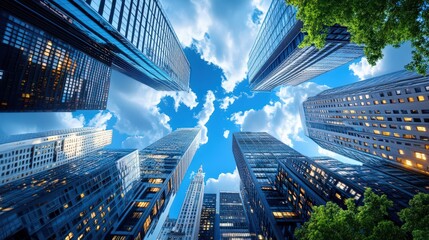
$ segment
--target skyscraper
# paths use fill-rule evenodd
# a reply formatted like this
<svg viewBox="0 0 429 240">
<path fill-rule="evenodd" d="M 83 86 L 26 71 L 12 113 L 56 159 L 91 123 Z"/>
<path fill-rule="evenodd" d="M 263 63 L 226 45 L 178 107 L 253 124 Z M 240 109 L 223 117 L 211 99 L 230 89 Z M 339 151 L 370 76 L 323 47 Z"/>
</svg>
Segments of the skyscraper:
<svg viewBox="0 0 429 240">
<path fill-rule="evenodd" d="M 203 240 L 214 240 L 216 223 L 216 202 L 217 194 L 210 194 L 206 193 L 203 198 L 202 211 L 201 209 L 200 227 L 199 232 L 198 239 Z"/>
<path fill-rule="evenodd" d="M 286 4 L 284 0 L 273 0 L 262 24 L 254 44 L 250 52 L 248 63 L 248 75 L 250 86 L 253 91 L 270 91 L 280 85 L 297 85 L 312 78 L 338 67 L 350 61 L 363 55 L 363 47 L 350 43 L 350 35 L 345 27 L 334 25 L 329 30 L 326 39 L 326 46 L 318 51 L 314 46 L 302 48 L 297 47 L 303 40 L 305 35 L 301 31 L 303 24 L 296 19 L 296 10 L 293 6 Z"/>
<path fill-rule="evenodd" d="M 101 149 L 105 146 L 110 144 L 112 139 L 112 131 L 92 128 L 77 128 L 73 129 L 50 131 L 38 133 L 25 134 L 0 137 L 0 186 L 7 183 L 23 178 L 42 171 L 48 170 L 53 167 L 68 163 L 73 160 L 86 155 L 97 150 Z"/>
<path fill-rule="evenodd" d="M 108 233 L 109 229 L 115 224 L 125 208 L 135 194 L 134 190 L 140 179 L 138 150 L 99 150 L 62 165 L 42 171 L 30 176 L 8 183 L 0 188 L 0 239 L 104 239 Z"/>
<path fill-rule="evenodd" d="M 167 206 L 171 198 L 175 196 L 182 181 L 185 173 L 199 145 L 200 137 L 200 129 L 196 128 L 185 128 L 178 129 L 142 150 L 140 152 L 140 171 L 142 178 L 135 197 L 124 212 L 119 220 L 110 233 L 110 238 L 115 240 L 124 239 L 142 239 L 152 234 L 152 231 L 157 224 L 161 213 L 164 211 L 168 211 Z"/>
<path fill-rule="evenodd" d="M 0 111 L 73 111 L 77 109 L 106 109 L 111 70 L 113 68 L 157 90 L 189 90 L 190 65 L 184 54 L 181 46 L 158 0 L 139 1 L 135 0 L 124 1 L 120 0 L 55 0 L 51 1 L 37 0 L 27 1 L 0 1 Z"/>
<path fill-rule="evenodd" d="M 250 234 L 249 229 L 248 219 L 244 210 L 241 198 L 239 193 L 224 192 L 220 192 L 219 197 L 219 203 L 220 235 L 220 239 L 225 240 L 242 240 L 246 239 L 250 240 L 256 238 Z"/>
<path fill-rule="evenodd" d="M 200 219 L 203 201 L 204 191 L 204 174 L 201 166 L 198 171 L 194 176 L 187 190 L 186 195 L 184 200 L 177 220 L 174 226 L 166 239 L 197 240 L 200 227 Z"/>
<path fill-rule="evenodd" d="M 279 159 L 291 157 L 301 157 L 301 155 L 278 140 L 266 133 L 258 132 L 239 132 L 233 134 L 233 152 L 242 184 L 241 189 L 249 217 L 250 224 L 254 227 L 259 238 L 266 239 L 276 239 L 293 238 L 293 231 L 296 226 L 301 220 L 294 210 L 293 206 L 287 203 L 282 195 L 277 189 L 275 185 L 275 181 L 278 171 Z"/>
<path fill-rule="evenodd" d="M 388 166 L 389 173 L 384 172 L 370 166 L 365 165 L 361 166 L 357 165 L 346 164 L 334 159 L 327 157 L 318 157 L 310 158 L 302 157 L 300 158 L 288 158 L 280 160 L 279 170 L 279 174 L 277 178 L 277 186 L 289 203 L 294 206 L 298 215 L 302 217 L 303 221 L 307 221 L 311 214 L 311 207 L 317 205 L 323 205 L 330 201 L 334 202 L 344 208 L 346 199 L 353 198 L 359 206 L 363 203 L 363 195 L 366 187 L 370 187 L 375 193 L 380 195 L 385 194 L 394 204 L 391 210 L 391 218 L 399 223 L 399 219 L 394 212 L 398 212 L 403 208 L 407 207 L 410 199 L 416 194 L 420 192 L 429 192 L 429 177 L 417 174 L 409 174 L 406 182 L 396 175 L 407 174 L 407 171 Z"/>
<path fill-rule="evenodd" d="M 303 104 L 304 110 L 306 130 L 307 135 L 322 147 L 332 151 L 368 164 L 379 165 L 383 168 L 384 163 L 391 164 L 423 173 L 429 174 L 429 134 L 429 90 L 428 77 L 405 71 L 400 71 L 341 87 L 326 90 L 316 96 L 308 98 Z"/>
</svg>

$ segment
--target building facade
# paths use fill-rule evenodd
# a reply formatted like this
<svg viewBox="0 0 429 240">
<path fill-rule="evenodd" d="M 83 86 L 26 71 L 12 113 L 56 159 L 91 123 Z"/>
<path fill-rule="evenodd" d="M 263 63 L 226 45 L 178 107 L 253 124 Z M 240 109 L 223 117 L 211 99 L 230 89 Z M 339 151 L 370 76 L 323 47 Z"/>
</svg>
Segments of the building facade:
<svg viewBox="0 0 429 240">
<path fill-rule="evenodd" d="M 169 239 L 192 240 L 197 240 L 199 236 L 200 222 L 202 207 L 203 203 L 204 189 L 204 175 L 205 175 L 201 166 L 198 171 L 193 177 L 188 188 L 177 220 L 175 224 L 170 233 L 163 235 L 167 235 L 167 238 L 157 238 L 160 239 Z M 165 225 L 168 230 L 169 224 Z"/>
<path fill-rule="evenodd" d="M 80 0 L 76 1 L 62 0 L 47 1 L 43 0 L 31 0 L 27 1 L 0 1 L 0 111 L 68 111 L 106 108 L 111 72 L 112 68 L 121 72 L 157 90 L 189 90 L 190 67 L 177 37 L 158 0 L 132 0 L 128 1 L 116 0 Z"/>
<path fill-rule="evenodd" d="M 117 222 L 119 217 L 135 194 L 135 186 L 139 184 L 140 176 L 138 150 L 99 150 L 57 167 L 51 168 L 27 177 L 8 183 L 0 188 L 0 239 L 104 239 L 113 225 Z"/>
<path fill-rule="evenodd" d="M 112 131 L 92 128 L 77 128 L 75 129 L 60 130 L 0 137 L 0 186 L 16 180 L 21 179 L 39 172 L 48 170 L 53 167 L 62 165 L 70 162 L 80 157 L 85 156 L 110 144 L 112 140 Z"/>
<path fill-rule="evenodd" d="M 326 90 L 316 96 L 308 98 L 303 104 L 306 130 L 307 135 L 322 147 L 329 150 L 371 165 L 391 164 L 425 174 L 429 174 L 429 134 L 429 90 L 428 77 L 405 71 L 399 71 L 341 87 Z"/>
<path fill-rule="evenodd" d="M 158 222 L 162 212 L 170 210 L 167 207 L 170 200 L 177 192 L 185 174 L 199 145 L 200 137 L 200 129 L 196 128 L 182 128 L 173 132 L 140 151 L 140 164 L 139 168 L 142 177 L 140 185 L 136 191 L 136 195 L 110 233 L 109 238 L 114 240 L 137 239 L 143 239 L 150 236 L 155 237 L 152 232 L 157 224 L 163 224 Z"/>
<path fill-rule="evenodd" d="M 296 19 L 296 9 L 292 6 L 287 4 L 282 0 L 273 0 L 262 24 L 254 44 L 250 52 L 248 64 L 248 75 L 250 86 L 253 91 L 270 91 L 276 87 L 282 85 L 297 85 L 301 83 L 340 66 L 357 58 L 363 55 L 363 47 L 350 43 L 350 35 L 345 27 L 335 26 L 329 28 L 326 40 L 326 45 L 318 51 L 314 46 L 302 48 L 297 47 L 303 40 L 305 35 L 301 31 L 303 25 L 302 22 Z"/>
<path fill-rule="evenodd" d="M 219 217 L 220 221 L 219 225 L 220 233 L 220 239 L 225 240 L 248 240 L 255 239 L 255 236 L 250 234 L 249 228 L 248 219 L 243 206 L 241 198 L 239 193 L 223 192 L 219 192 Z"/>
<path fill-rule="evenodd" d="M 286 158 L 292 156 L 299 156 L 301 155 L 267 133 L 257 132 L 239 132 L 233 134 L 233 152 L 242 184 L 241 189 L 244 205 L 249 216 L 250 225 L 254 228 L 258 238 L 263 239 L 293 239 L 293 232 L 295 228 L 301 221 L 300 217 L 296 213 L 293 207 L 285 201 L 284 196 L 277 190 L 275 182 L 278 170 L 279 159 Z"/>
<path fill-rule="evenodd" d="M 198 237 L 198 239 L 203 240 L 213 240 L 215 239 L 216 217 L 216 204 L 217 194 L 210 194 L 206 193 L 203 197 L 203 201 L 200 220 L 200 227 Z"/>
</svg>

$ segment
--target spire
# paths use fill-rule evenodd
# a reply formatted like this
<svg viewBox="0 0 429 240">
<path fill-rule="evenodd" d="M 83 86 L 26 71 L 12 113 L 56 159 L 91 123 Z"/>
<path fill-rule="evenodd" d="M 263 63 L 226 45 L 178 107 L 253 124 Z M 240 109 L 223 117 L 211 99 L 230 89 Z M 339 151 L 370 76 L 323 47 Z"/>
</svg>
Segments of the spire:
<svg viewBox="0 0 429 240">
<path fill-rule="evenodd" d="M 201 165 L 198 171 L 198 173 L 203 173 L 203 170 L 202 165 Z"/>
</svg>

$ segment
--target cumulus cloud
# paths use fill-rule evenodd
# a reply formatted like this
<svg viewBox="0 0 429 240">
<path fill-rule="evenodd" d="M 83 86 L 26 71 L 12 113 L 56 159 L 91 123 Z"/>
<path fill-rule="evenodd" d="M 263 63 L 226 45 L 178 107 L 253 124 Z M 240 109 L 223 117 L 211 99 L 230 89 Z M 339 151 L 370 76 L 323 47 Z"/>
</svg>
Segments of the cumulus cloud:
<svg viewBox="0 0 429 240">
<path fill-rule="evenodd" d="M 223 134 L 224 138 L 227 139 L 229 135 L 230 131 L 229 130 L 225 130 Z"/>
<path fill-rule="evenodd" d="M 237 84 L 244 80 L 246 76 L 248 55 L 259 28 L 260 23 L 269 5 L 269 1 L 255 0 L 240 0 L 228 1 L 206 0 L 187 0 L 167 1 L 163 0 L 162 2 L 177 34 L 181 42 L 186 46 L 194 46 L 201 55 L 202 59 L 219 67 L 223 70 L 224 77 L 222 81 L 222 87 L 227 92 L 232 92 Z"/>
<path fill-rule="evenodd" d="M 395 48 L 391 46 L 386 47 L 383 51 L 383 58 L 377 62 L 375 66 L 371 66 L 368 62 L 366 57 L 361 58 L 360 62 L 349 64 L 349 68 L 353 73 L 354 75 L 359 77 L 361 81 L 362 80 L 378 76 L 392 72 L 397 71 L 404 69 L 404 66 L 409 63 L 412 59 L 411 52 L 412 50 L 410 42 L 403 44 L 400 48 Z"/>
<path fill-rule="evenodd" d="M 203 107 L 200 112 L 195 116 L 198 120 L 197 127 L 198 125 L 201 129 L 201 139 L 200 144 L 206 144 L 208 141 L 208 130 L 206 126 L 205 127 L 206 124 L 209 120 L 215 109 L 214 106 L 214 102 L 216 99 L 214 93 L 210 90 L 209 90 L 206 95 L 205 100 Z"/>
<path fill-rule="evenodd" d="M 85 123 L 85 119 L 83 115 L 72 116 L 74 115 L 69 112 L 45 112 L 41 113 L 0 113 L 0 135 L 9 135 L 29 133 L 45 131 L 64 129 L 73 128 L 78 128 L 83 127 Z"/>
<path fill-rule="evenodd" d="M 238 97 L 234 96 L 231 97 L 227 96 L 221 100 L 220 108 L 224 110 L 226 110 L 229 106 L 233 104 Z"/>
<path fill-rule="evenodd" d="M 112 118 L 112 114 L 109 112 L 98 111 L 100 112 L 98 113 L 89 121 L 88 126 L 91 127 L 106 129 L 107 125 L 107 122 Z"/>
<path fill-rule="evenodd" d="M 109 99 L 107 109 L 117 118 L 114 128 L 124 134 L 131 135 L 126 140 L 122 142 L 122 146 L 126 148 L 136 148 L 141 149 L 171 132 L 171 126 L 169 125 L 170 117 L 160 111 L 158 105 L 164 97 L 172 97 L 175 101 L 175 106 L 176 112 L 181 103 L 191 109 L 197 105 L 196 96 L 192 91 L 179 93 L 171 92 L 157 91 L 116 71 L 112 72 L 111 86 L 111 90 L 109 94 Z"/>
<path fill-rule="evenodd" d="M 205 189 L 205 193 L 217 193 L 221 191 L 234 192 L 239 192 L 240 180 L 239 174 L 237 168 L 231 173 L 229 172 L 219 174 L 218 178 L 209 178 L 206 182 Z"/>
<path fill-rule="evenodd" d="M 293 146 L 293 141 L 302 141 L 301 135 L 303 129 L 299 111 L 303 103 L 309 96 L 313 96 L 322 91 L 328 88 L 326 85 L 319 85 L 311 82 L 307 82 L 296 86 L 289 86 L 281 87 L 276 93 L 276 94 L 280 101 L 271 102 L 258 110 L 252 109 L 245 111 L 236 112 L 231 115 L 230 120 L 240 126 L 241 131 L 258 131 L 267 132 L 290 146 Z"/>
</svg>

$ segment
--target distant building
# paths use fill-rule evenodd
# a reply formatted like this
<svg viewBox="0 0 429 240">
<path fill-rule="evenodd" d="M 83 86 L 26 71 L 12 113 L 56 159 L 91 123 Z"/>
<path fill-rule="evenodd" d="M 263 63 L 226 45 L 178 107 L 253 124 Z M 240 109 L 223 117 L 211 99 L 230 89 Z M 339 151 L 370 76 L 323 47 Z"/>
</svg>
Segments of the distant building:
<svg viewBox="0 0 429 240">
<path fill-rule="evenodd" d="M 279 159 L 286 158 L 293 156 L 299 156 L 301 155 L 267 133 L 257 132 L 239 132 L 233 134 L 233 152 L 242 184 L 241 189 L 244 205 L 249 216 L 249 221 L 251 226 L 255 231 L 259 239 L 292 239 L 295 227 L 302 221 L 295 211 L 294 207 L 285 201 L 284 197 L 276 188 L 275 180 L 278 172 Z"/>
<path fill-rule="evenodd" d="M 326 90 L 316 96 L 308 98 L 303 104 L 307 135 L 322 147 L 329 150 L 371 165 L 378 165 L 391 164 L 423 173 L 429 175 L 429 82 L 429 77 L 405 71 L 400 71 L 340 87 Z"/>
<path fill-rule="evenodd" d="M 140 151 L 140 172 L 142 177 L 140 186 L 138 187 L 136 196 L 121 217 L 110 233 L 109 238 L 115 240 L 142 239 L 149 236 L 158 237 L 152 232 L 157 224 L 163 224 L 158 221 L 161 213 L 165 211 L 170 211 L 167 208 L 170 198 L 176 194 L 195 153 L 199 145 L 200 137 L 200 129 L 196 128 L 182 128 L 173 132 Z"/>
<path fill-rule="evenodd" d="M 363 55 L 363 47 L 350 43 L 350 35 L 345 27 L 337 26 L 332 26 L 329 30 L 326 39 L 326 46 L 319 50 L 313 46 L 302 48 L 297 47 L 303 40 L 305 35 L 301 31 L 303 25 L 302 22 L 296 19 L 296 10 L 293 6 L 289 5 L 283 0 L 273 0 L 262 24 L 254 44 L 250 52 L 248 63 L 248 75 L 250 86 L 253 91 L 270 91 L 276 87 L 282 85 L 297 85 L 338 67 Z"/>
<path fill-rule="evenodd" d="M 140 181 L 138 150 L 100 150 L 77 158 L 71 162 L 66 163 L 8 183 L 0 188 L 0 239 L 104 239 L 111 227 L 115 225 L 127 205 L 133 198 L 135 194 L 135 187 Z"/>
<path fill-rule="evenodd" d="M 239 193 L 220 192 L 219 197 L 219 201 L 220 237 L 221 240 L 248 240 L 255 239 L 255 236 L 250 234 L 249 229 L 248 219 L 244 210 L 241 198 Z"/>
<path fill-rule="evenodd" d="M 200 227 L 199 232 L 198 239 L 203 240 L 213 240 L 215 239 L 216 217 L 216 202 L 217 194 L 210 194 L 206 193 L 203 198 L 202 211 L 201 209 Z"/>
<path fill-rule="evenodd" d="M 198 239 L 198 237 L 200 226 L 200 220 L 202 208 L 204 192 L 204 175 L 203 170 L 201 165 L 198 171 L 193 177 L 187 190 L 186 195 L 181 208 L 178 218 L 175 223 L 174 227 L 171 228 L 172 222 L 168 221 L 164 224 L 159 236 L 158 239 L 171 239 L 190 240 L 194 240 Z M 166 231 L 171 229 L 169 233 L 166 233 Z"/>
<path fill-rule="evenodd" d="M 0 137 L 0 186 L 11 182 L 15 180 L 21 179 L 39 172 L 48 170 L 54 167 L 65 164 L 85 156 L 110 144 L 112 140 L 112 131 L 92 128 L 78 128 L 72 129 L 51 131 Z"/>
<path fill-rule="evenodd" d="M 185 91 L 189 89 L 190 67 L 179 41 L 158 0 L 139 1 L 135 0 L 124 1 L 106 0 L 78 0 L 74 1 L 64 0 L 30 0 L 26 1 L 0 1 L 0 111 L 68 111 L 106 108 L 112 68 L 121 72 L 157 90 Z"/>
</svg>

